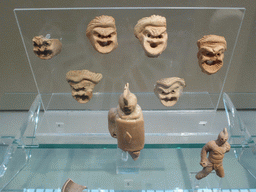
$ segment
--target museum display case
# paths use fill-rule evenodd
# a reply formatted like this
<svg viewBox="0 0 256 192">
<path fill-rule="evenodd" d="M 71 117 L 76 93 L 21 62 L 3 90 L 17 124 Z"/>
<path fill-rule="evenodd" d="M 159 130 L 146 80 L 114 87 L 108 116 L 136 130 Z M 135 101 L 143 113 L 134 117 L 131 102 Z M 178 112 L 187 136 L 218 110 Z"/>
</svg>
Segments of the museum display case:
<svg viewBox="0 0 256 192">
<path fill-rule="evenodd" d="M 23 124 L 19 125 L 19 132 L 14 136 L 0 133 L 1 150 L 0 165 L 0 190 L 5 191 L 59 191 L 69 177 L 76 183 L 88 187 L 87 191 L 136 190 L 171 190 L 178 191 L 193 190 L 198 191 L 231 189 L 235 190 L 256 188 L 256 170 L 255 143 L 239 117 L 228 95 L 222 92 L 229 70 L 245 12 L 245 8 L 163 7 L 102 7 L 82 8 L 25 8 L 13 9 L 29 64 L 38 92 Z M 143 112 L 145 135 L 145 147 L 141 149 L 139 157 L 135 162 L 128 153 L 118 148 L 117 140 L 110 136 L 117 136 L 108 132 L 108 111 L 118 106 L 119 98 L 128 82 L 130 91 L 137 97 L 137 102 Z M 215 140 L 224 127 L 216 126 L 218 121 L 217 110 L 223 96 L 228 123 L 229 142 L 231 146 L 230 152 L 224 157 L 225 177 L 220 179 L 214 172 L 200 181 L 196 180 L 195 174 L 202 169 L 199 164 L 201 148 L 210 140 Z M 137 133 L 130 134 L 126 132 L 125 140 L 131 140 Z M 208 72 L 205 67 L 217 70 Z"/>
</svg>

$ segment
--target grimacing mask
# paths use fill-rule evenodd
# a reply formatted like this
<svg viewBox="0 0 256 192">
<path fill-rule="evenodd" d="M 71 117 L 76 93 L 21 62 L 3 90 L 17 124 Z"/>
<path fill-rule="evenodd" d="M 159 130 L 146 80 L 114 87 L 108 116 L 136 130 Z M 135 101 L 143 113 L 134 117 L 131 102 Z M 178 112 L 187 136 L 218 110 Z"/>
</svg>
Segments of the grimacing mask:
<svg viewBox="0 0 256 192">
<path fill-rule="evenodd" d="M 157 57 L 166 49 L 167 45 L 168 35 L 166 31 L 166 18 L 158 15 L 153 15 L 149 17 L 145 17 L 139 20 L 134 28 L 134 34 L 139 40 L 144 50 L 146 55 L 149 57 Z"/>
<path fill-rule="evenodd" d="M 210 75 L 215 73 L 221 69 L 223 65 L 224 53 L 225 52 L 227 48 L 227 44 L 225 38 L 221 36 L 213 35 L 207 35 L 197 41 L 197 45 L 199 50 L 197 54 L 198 62 L 201 69 L 203 73 Z"/>
<path fill-rule="evenodd" d="M 72 89 L 72 95 L 74 99 L 80 103 L 85 103 L 89 102 L 93 95 L 93 93 L 92 93 L 95 86 L 101 80 L 103 76 L 99 73 L 95 73 L 88 70 L 76 70 L 72 71 L 69 71 L 66 75 L 66 79 L 68 82 Z"/>
<path fill-rule="evenodd" d="M 88 25 L 86 31 L 86 35 L 89 39 L 92 45 L 95 49 L 97 51 L 101 53 L 106 54 L 111 52 L 115 49 L 116 49 L 118 45 L 117 38 L 117 33 L 115 24 L 115 20 L 114 18 L 110 16 L 103 15 L 101 16 L 95 17 Z"/>
<path fill-rule="evenodd" d="M 169 78 L 165 78 L 158 80 L 155 86 L 154 91 L 156 95 L 160 100 L 161 103 L 165 106 L 170 107 L 176 104 L 182 92 L 184 87 L 186 86 L 185 84 L 185 80 L 181 78 L 177 77 L 173 77 Z"/>
<path fill-rule="evenodd" d="M 62 43 L 57 39 L 49 39 L 40 35 L 41 36 L 36 36 L 32 39 L 33 43 L 33 50 L 37 57 L 44 60 L 48 60 L 50 59 L 61 52 L 62 47 Z"/>
</svg>

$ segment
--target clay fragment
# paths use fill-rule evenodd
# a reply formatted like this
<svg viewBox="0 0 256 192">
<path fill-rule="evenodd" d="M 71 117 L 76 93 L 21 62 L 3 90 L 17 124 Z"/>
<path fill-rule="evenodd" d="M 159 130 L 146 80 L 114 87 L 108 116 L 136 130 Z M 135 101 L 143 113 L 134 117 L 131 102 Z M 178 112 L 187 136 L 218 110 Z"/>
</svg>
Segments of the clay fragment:
<svg viewBox="0 0 256 192">
<path fill-rule="evenodd" d="M 197 54 L 198 62 L 201 69 L 203 73 L 205 73 L 209 75 L 213 74 L 220 70 L 223 66 L 224 52 L 225 52 L 227 48 L 227 44 L 225 38 L 221 36 L 213 35 L 207 35 L 197 41 L 197 45 L 199 50 Z"/>
<path fill-rule="evenodd" d="M 66 75 L 66 79 L 71 87 L 72 89 L 72 95 L 74 99 L 80 103 L 85 103 L 89 102 L 93 95 L 93 90 L 96 84 L 100 83 L 99 82 L 102 78 L 103 77 L 101 73 L 95 73 L 88 70 L 72 70 L 74 71 L 69 71 Z"/>
<path fill-rule="evenodd" d="M 77 184 L 70 179 L 68 179 L 64 184 L 61 190 L 61 192 L 81 192 L 85 189 L 88 189 L 86 188 L 88 187 Z"/>
<path fill-rule="evenodd" d="M 164 78 L 157 81 L 155 86 L 154 91 L 155 95 L 159 98 L 161 103 L 165 106 L 170 107 L 176 104 L 177 103 L 182 92 L 184 87 L 186 86 L 185 81 L 184 79 L 177 77 L 172 77 L 168 78 Z"/>
<path fill-rule="evenodd" d="M 101 53 L 106 54 L 111 52 L 115 49 L 116 49 L 118 45 L 117 38 L 117 34 L 115 22 L 115 19 L 111 16 L 102 15 L 102 16 L 95 17 L 88 25 L 86 31 L 86 35 L 89 39 L 92 45 L 95 49 L 97 51 Z"/>
<path fill-rule="evenodd" d="M 118 147 L 124 151 L 128 151 L 135 162 L 139 158 L 140 152 L 144 147 L 145 137 L 144 124 L 144 120 L 141 108 L 137 103 L 137 98 L 134 94 L 130 92 L 129 88 L 129 84 L 127 83 L 124 88 L 124 91 L 122 95 L 120 95 L 119 101 L 119 105 L 115 108 L 110 108 L 108 115 L 108 125 L 109 131 L 112 137 L 117 138 Z"/>
<path fill-rule="evenodd" d="M 228 133 L 226 128 L 225 128 L 221 131 L 216 140 L 209 141 L 202 149 L 201 152 L 201 160 L 200 164 L 203 168 L 203 170 L 197 173 L 196 178 L 197 179 L 199 180 L 207 176 L 213 170 L 215 170 L 216 174 L 220 177 L 224 177 L 225 176 L 224 172 L 223 163 L 224 154 L 230 151 L 230 144 L 227 142 L 228 138 Z M 209 153 L 208 158 L 207 157 L 207 153 Z"/>
<path fill-rule="evenodd" d="M 62 43 L 57 39 L 49 39 L 41 35 L 39 36 L 35 36 L 32 41 L 33 41 L 33 46 L 34 46 L 33 50 L 37 57 L 44 60 L 48 60 L 52 58 L 56 55 L 60 53 L 62 48 Z"/>
<path fill-rule="evenodd" d="M 136 38 L 138 38 L 144 50 L 146 55 L 149 57 L 157 57 L 166 49 L 167 45 L 168 35 L 166 31 L 166 18 L 158 15 L 153 15 L 149 17 L 145 17 L 139 20 L 134 28 L 134 34 Z"/>
</svg>

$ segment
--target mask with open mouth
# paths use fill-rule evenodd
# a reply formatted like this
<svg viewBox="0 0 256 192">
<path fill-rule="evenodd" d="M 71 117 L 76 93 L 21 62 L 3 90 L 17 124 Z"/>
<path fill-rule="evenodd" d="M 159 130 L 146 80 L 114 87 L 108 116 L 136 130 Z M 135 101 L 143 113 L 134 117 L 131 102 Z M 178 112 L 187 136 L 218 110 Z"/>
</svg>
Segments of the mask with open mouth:
<svg viewBox="0 0 256 192">
<path fill-rule="evenodd" d="M 183 90 L 183 87 L 185 87 L 185 80 L 178 77 L 172 77 L 170 78 L 166 78 L 158 80 L 155 86 L 154 91 L 156 95 L 160 100 L 161 103 L 165 106 L 170 107 L 176 104 Z"/>
<path fill-rule="evenodd" d="M 221 36 L 213 35 L 207 35 L 197 41 L 197 45 L 199 50 L 197 54 L 198 62 L 200 67 L 202 71 L 203 72 L 209 75 L 213 74 L 220 70 L 221 69 L 223 65 L 224 53 L 225 52 L 227 48 L 227 44 L 225 38 Z"/>
<path fill-rule="evenodd" d="M 98 17 L 97 17 L 90 22 L 87 27 L 86 34 L 86 35 L 89 39 L 93 47 L 99 52 L 105 54 L 109 53 L 115 49 L 118 45 L 117 39 L 117 35 L 115 23 L 115 19 L 114 18 L 110 16 L 103 15 Z"/>
<path fill-rule="evenodd" d="M 35 36 L 32 41 L 33 41 L 33 46 L 34 46 L 33 50 L 37 57 L 44 60 L 48 60 L 50 59 L 61 52 L 62 47 L 62 43 L 57 39 L 49 39 L 45 37 L 41 36 Z"/>
<path fill-rule="evenodd" d="M 88 70 L 73 70 L 75 71 L 70 71 L 66 74 L 66 78 L 72 89 L 72 95 L 74 99 L 80 103 L 87 103 L 91 99 L 93 95 L 92 93 L 95 86 L 102 78 L 102 74 L 98 73 L 95 73 Z"/>
<path fill-rule="evenodd" d="M 158 15 L 153 15 L 149 17 L 145 17 L 141 19 L 140 19 L 134 28 L 134 33 L 135 35 L 139 40 L 142 45 L 146 55 L 149 57 L 157 57 L 166 49 L 167 45 L 168 35 L 166 31 L 166 18 Z"/>
</svg>

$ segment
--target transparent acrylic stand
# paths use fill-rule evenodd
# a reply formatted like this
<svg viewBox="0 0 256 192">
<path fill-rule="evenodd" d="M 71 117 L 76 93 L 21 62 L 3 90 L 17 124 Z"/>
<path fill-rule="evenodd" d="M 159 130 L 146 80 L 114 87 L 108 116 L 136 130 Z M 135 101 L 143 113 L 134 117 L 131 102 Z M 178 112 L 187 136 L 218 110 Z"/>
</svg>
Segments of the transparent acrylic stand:
<svg viewBox="0 0 256 192">
<path fill-rule="evenodd" d="M 116 174 L 138 174 L 140 170 L 141 158 L 141 154 L 140 156 L 135 162 L 132 157 L 131 157 L 127 151 L 124 151 L 118 148 L 117 147 L 117 152 L 116 169 Z M 143 149 L 141 152 L 142 153 Z"/>
<path fill-rule="evenodd" d="M 251 175 L 255 178 L 256 178 L 256 145 L 247 128 L 242 120 L 239 115 L 236 109 L 227 93 L 223 93 L 223 100 L 227 117 L 230 135 L 229 142 L 235 149 L 234 150 L 237 160 L 242 164 L 244 168 L 248 170 Z"/>
<path fill-rule="evenodd" d="M 38 145 L 35 136 L 36 130 L 38 126 L 39 116 L 41 104 L 41 99 L 40 95 L 38 95 L 31 106 L 31 107 L 28 113 L 27 120 L 22 124 L 18 134 L 11 144 L 6 148 L 2 163 L 0 165 L 0 191 L 24 168 L 29 161 L 31 157 L 30 153 L 31 149 L 31 147 L 37 147 Z M 13 173 L 8 173 L 8 168 L 9 168 L 12 167 L 15 171 L 11 170 L 12 172 Z"/>
<path fill-rule="evenodd" d="M 221 192 L 222 186 L 223 178 L 218 177 L 214 171 L 213 171 L 206 177 L 200 180 L 197 180 L 195 177 L 197 173 L 198 172 L 190 172 L 190 177 L 191 181 L 192 189 L 194 192 L 205 192 L 209 190 L 210 191 L 212 190 L 216 192 Z"/>
</svg>

